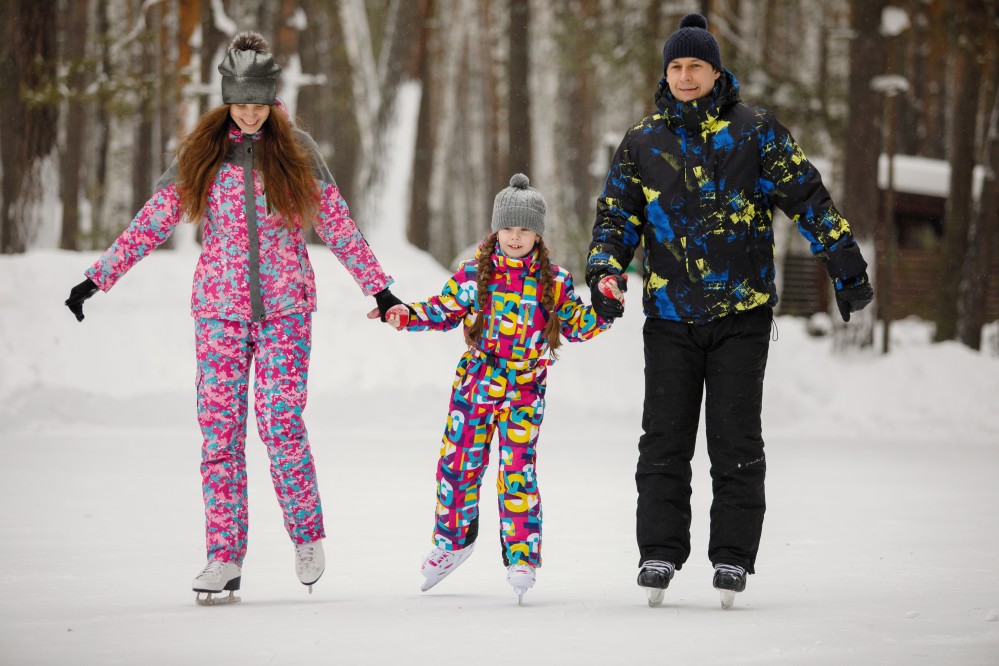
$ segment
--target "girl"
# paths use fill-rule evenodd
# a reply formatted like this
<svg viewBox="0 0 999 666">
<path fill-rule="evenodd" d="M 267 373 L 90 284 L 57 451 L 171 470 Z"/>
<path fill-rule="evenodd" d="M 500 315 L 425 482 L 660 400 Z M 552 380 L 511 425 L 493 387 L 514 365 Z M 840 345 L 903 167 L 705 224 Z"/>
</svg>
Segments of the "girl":
<svg viewBox="0 0 999 666">
<path fill-rule="evenodd" d="M 258 431 L 271 459 L 271 474 L 287 531 L 295 547 L 297 578 L 310 589 L 324 572 L 324 524 L 313 459 L 302 414 L 306 404 L 308 367 L 311 348 L 311 314 L 317 308 L 314 274 L 308 257 L 303 229 L 312 226 L 366 294 L 375 296 L 380 314 L 399 301 L 387 288 L 393 280 L 386 275 L 354 223 L 313 138 L 293 125 L 275 96 L 279 68 L 265 40 L 257 33 L 241 33 L 235 37 L 221 65 L 223 105 L 205 114 L 179 148 L 176 160 L 155 186 L 155 193 L 112 246 L 86 272 L 87 280 L 74 287 L 66 304 L 81 322 L 84 302 L 98 290 L 108 291 L 130 268 L 167 239 L 182 218 L 204 223 L 202 250 L 194 277 L 191 311 L 195 319 L 198 418 L 204 438 L 201 469 L 206 516 L 207 564 L 192 584 L 198 602 L 212 604 L 212 594 L 229 591 L 226 602 L 235 601 L 247 545 L 247 497 L 245 453 L 248 384 L 251 362 L 255 367 L 254 394 Z"/>
<path fill-rule="evenodd" d="M 589 340 L 611 325 L 575 296 L 569 272 L 551 263 L 543 238 L 546 208 L 544 199 L 523 174 L 516 174 L 495 199 L 490 234 L 480 246 L 475 259 L 463 262 L 441 293 L 424 302 L 390 307 L 384 319 L 398 329 L 447 331 L 463 323 L 468 348 L 458 363 L 437 473 L 437 505 L 433 547 L 422 564 L 423 591 L 430 589 L 457 568 L 471 554 L 477 537 L 479 490 L 494 432 L 499 431 L 499 468 L 497 482 L 503 564 L 507 567 L 507 580 L 521 600 L 526 590 L 534 585 L 536 568 L 541 565 L 541 504 L 535 472 L 535 446 L 544 411 L 547 365 L 561 344 L 561 335 L 571 342 Z M 616 277 L 600 285 L 602 291 L 624 301 Z"/>
</svg>

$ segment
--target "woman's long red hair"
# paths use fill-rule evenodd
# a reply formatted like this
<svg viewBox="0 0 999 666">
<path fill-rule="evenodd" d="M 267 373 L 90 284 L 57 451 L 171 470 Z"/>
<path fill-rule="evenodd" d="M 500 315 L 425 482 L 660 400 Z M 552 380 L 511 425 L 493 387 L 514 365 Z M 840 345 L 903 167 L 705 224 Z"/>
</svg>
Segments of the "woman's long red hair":
<svg viewBox="0 0 999 666">
<path fill-rule="evenodd" d="M 280 214 L 286 227 L 293 230 L 296 226 L 308 227 L 313 223 L 319 209 L 319 193 L 309 153 L 296 141 L 293 125 L 277 107 L 272 106 L 271 111 L 263 125 L 261 137 L 257 145 L 257 167 L 263 176 L 263 183 L 269 209 Z M 229 142 L 230 105 L 223 105 L 204 114 L 194 129 L 182 142 L 178 151 L 178 183 L 182 212 L 189 221 L 199 223 L 205 215 L 211 186 L 226 156 Z"/>
</svg>

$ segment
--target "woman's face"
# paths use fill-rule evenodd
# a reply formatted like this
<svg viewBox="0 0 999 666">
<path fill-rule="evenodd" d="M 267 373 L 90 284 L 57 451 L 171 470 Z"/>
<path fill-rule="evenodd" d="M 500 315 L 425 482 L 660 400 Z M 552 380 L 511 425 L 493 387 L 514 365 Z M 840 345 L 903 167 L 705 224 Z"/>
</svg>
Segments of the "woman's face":
<svg viewBox="0 0 999 666">
<path fill-rule="evenodd" d="M 244 134 L 252 134 L 259 131 L 270 114 L 271 106 L 263 104 L 230 104 L 230 115 Z"/>
<path fill-rule="evenodd" d="M 513 258 L 520 258 L 525 256 L 532 251 L 536 242 L 538 235 L 533 231 L 518 227 L 501 228 L 497 233 L 497 237 L 501 250 L 505 256 Z"/>
<path fill-rule="evenodd" d="M 697 58 L 689 57 L 672 59 L 666 68 L 666 79 L 673 96 L 682 102 L 686 102 L 705 97 L 710 94 L 716 81 L 720 77 L 720 72 L 715 70 L 711 64 Z"/>
</svg>

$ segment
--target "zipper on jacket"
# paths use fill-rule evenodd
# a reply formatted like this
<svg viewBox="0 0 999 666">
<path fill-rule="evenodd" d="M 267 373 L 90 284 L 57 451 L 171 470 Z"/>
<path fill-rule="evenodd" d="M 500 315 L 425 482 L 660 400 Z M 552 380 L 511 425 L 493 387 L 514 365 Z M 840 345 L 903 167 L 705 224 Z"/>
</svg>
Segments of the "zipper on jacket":
<svg viewBox="0 0 999 666">
<path fill-rule="evenodd" d="M 245 210 L 248 240 L 248 283 L 252 321 L 263 321 L 266 315 L 264 309 L 260 283 L 259 234 L 256 215 L 256 205 L 253 170 L 254 159 L 253 154 L 253 140 L 246 139 L 241 150 L 241 165 L 243 169 Z"/>
<path fill-rule="evenodd" d="M 685 213 L 688 219 L 687 223 L 688 229 L 693 229 L 697 217 L 691 213 L 697 209 L 697 204 L 691 206 L 691 199 L 700 197 L 700 189 L 688 165 L 688 139 L 686 126 L 681 126 L 677 129 L 681 139 L 681 147 L 683 178 L 683 186 L 687 194 L 685 198 Z M 689 230 L 685 235 L 680 237 L 686 271 L 691 283 L 698 283 L 698 276 L 691 263 L 691 246 L 690 241 L 691 237 Z M 691 185 L 696 193 L 696 197 L 690 197 Z"/>
</svg>

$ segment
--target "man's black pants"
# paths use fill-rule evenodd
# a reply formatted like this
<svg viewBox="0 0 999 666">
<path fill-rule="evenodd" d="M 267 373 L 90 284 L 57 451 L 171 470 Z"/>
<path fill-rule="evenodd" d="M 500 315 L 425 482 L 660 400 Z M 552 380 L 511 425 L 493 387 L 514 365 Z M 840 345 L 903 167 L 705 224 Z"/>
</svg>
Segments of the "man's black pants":
<svg viewBox="0 0 999 666">
<path fill-rule="evenodd" d="M 726 563 L 742 566 L 752 574 L 759 546 L 765 509 L 765 460 L 761 421 L 763 386 L 772 322 L 772 308 L 760 307 L 744 313 L 728 315 L 703 325 L 690 324 L 649 318 L 643 327 L 646 389 L 636 480 L 638 492 L 637 538 L 642 560 L 667 560 L 680 568 L 690 555 L 691 491 L 691 460 L 694 453 L 703 389 L 705 393 L 705 426 L 713 489 L 708 555 L 712 564 Z"/>
</svg>

